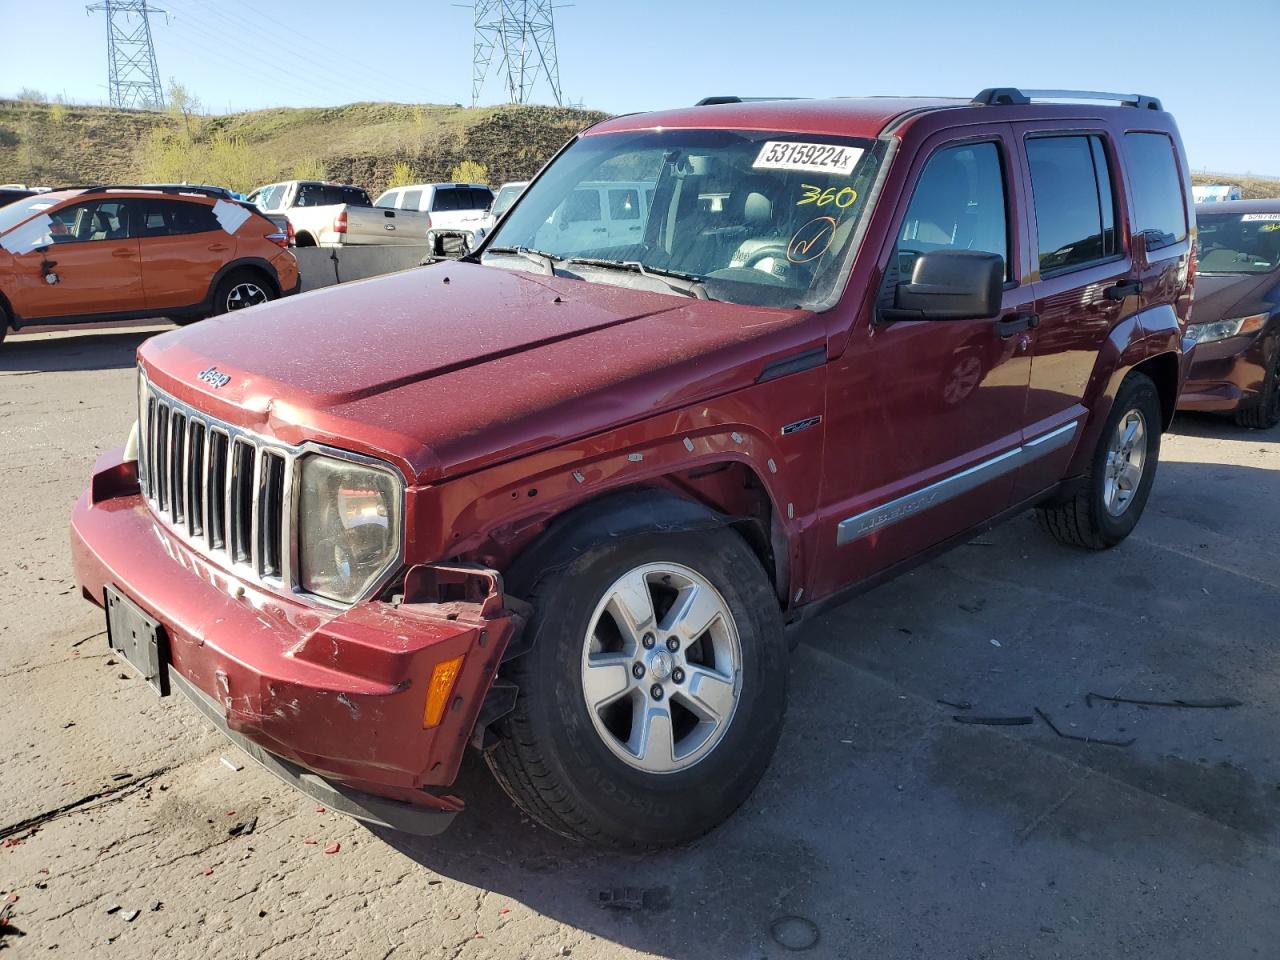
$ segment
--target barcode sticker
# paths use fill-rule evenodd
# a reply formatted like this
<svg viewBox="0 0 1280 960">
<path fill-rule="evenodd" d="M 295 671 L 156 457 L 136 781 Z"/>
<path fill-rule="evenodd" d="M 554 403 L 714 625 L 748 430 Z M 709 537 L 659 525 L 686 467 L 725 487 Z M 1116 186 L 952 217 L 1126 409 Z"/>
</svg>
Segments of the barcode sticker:
<svg viewBox="0 0 1280 960">
<path fill-rule="evenodd" d="M 796 142 L 770 141 L 764 143 L 752 167 L 758 169 L 777 169 L 850 175 L 856 167 L 864 152 L 862 148 L 837 145 Z"/>
</svg>

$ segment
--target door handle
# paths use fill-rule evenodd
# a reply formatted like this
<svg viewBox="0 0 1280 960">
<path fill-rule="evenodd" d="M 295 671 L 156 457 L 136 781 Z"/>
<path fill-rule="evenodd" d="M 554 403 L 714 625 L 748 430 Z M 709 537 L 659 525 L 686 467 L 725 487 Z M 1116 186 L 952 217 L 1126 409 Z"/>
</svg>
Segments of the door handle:
<svg viewBox="0 0 1280 960">
<path fill-rule="evenodd" d="M 224 252 L 230 248 L 224 244 L 212 244 L 207 248 L 212 252 Z"/>
<path fill-rule="evenodd" d="M 1007 339 L 1018 333 L 1037 327 L 1040 321 L 1039 314 L 1034 312 L 1018 312 L 1001 318 L 994 323 L 996 333 L 1002 338 Z"/>
<path fill-rule="evenodd" d="M 594 233 L 608 233 L 608 228 L 601 227 L 599 228 L 593 228 L 592 231 Z"/>
<path fill-rule="evenodd" d="M 1140 294 L 1144 288 L 1140 280 L 1126 280 L 1103 289 L 1103 294 L 1106 299 L 1114 301 L 1122 301 L 1128 297 Z"/>
<path fill-rule="evenodd" d="M 133 251 L 128 249 L 119 249 L 112 252 L 111 256 L 115 258 L 128 259 L 133 256 Z"/>
</svg>

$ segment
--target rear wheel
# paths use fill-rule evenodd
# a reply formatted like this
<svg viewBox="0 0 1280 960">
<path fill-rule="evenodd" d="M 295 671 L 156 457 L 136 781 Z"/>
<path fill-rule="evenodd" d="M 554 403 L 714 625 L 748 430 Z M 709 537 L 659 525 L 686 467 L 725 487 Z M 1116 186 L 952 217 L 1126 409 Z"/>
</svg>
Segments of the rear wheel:
<svg viewBox="0 0 1280 960">
<path fill-rule="evenodd" d="M 219 284 L 214 295 L 214 314 L 222 314 L 248 308 L 275 299 L 274 287 L 257 271 L 237 271 L 224 278 Z"/>
<path fill-rule="evenodd" d="M 1157 389 L 1149 377 L 1133 372 L 1121 385 L 1081 489 L 1068 500 L 1038 508 L 1038 520 L 1044 530 L 1064 544 L 1095 550 L 1107 549 L 1119 543 L 1131 533 L 1143 512 L 1157 468 L 1163 415 Z"/>
<path fill-rule="evenodd" d="M 1245 427 L 1257 429 L 1269 429 L 1280 423 L 1280 341 L 1275 346 L 1267 374 L 1257 403 L 1249 408 L 1235 413 L 1236 423 Z"/>
<path fill-rule="evenodd" d="M 499 743 L 487 754 L 488 763 L 505 790 L 530 816 L 560 835 L 601 846 L 634 849 L 678 844 L 696 838 L 728 817 L 747 797 L 766 768 L 778 739 L 785 705 L 787 659 L 779 607 L 757 558 L 734 531 L 723 528 L 697 533 L 643 532 L 593 544 L 572 562 L 542 573 L 529 594 L 535 610 L 526 628 L 534 639 L 531 651 L 509 663 L 506 674 L 521 690 L 515 710 L 498 726 Z"/>
</svg>

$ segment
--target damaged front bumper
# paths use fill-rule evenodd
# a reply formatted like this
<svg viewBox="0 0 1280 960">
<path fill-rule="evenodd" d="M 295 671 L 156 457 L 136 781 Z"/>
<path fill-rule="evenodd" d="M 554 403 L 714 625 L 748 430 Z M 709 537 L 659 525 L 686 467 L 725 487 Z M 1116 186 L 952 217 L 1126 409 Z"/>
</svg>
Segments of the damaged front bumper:
<svg viewBox="0 0 1280 960">
<path fill-rule="evenodd" d="M 268 591 L 230 575 L 187 546 L 156 520 L 139 492 L 135 464 L 116 452 L 103 455 L 72 515 L 72 554 L 77 579 L 86 598 L 102 606 L 108 588 L 123 595 L 156 624 L 166 678 L 250 755 L 309 796 L 362 820 L 420 834 L 437 834 L 464 804 L 437 789 L 452 783 L 483 707 L 488 720 L 495 704 L 484 704 L 518 620 L 504 605 L 500 579 L 494 571 L 462 567 L 412 567 L 406 575 L 403 597 L 395 603 L 375 601 L 336 611 Z M 433 672 L 440 665 L 462 658 L 437 724 L 427 725 L 426 705 Z"/>
</svg>

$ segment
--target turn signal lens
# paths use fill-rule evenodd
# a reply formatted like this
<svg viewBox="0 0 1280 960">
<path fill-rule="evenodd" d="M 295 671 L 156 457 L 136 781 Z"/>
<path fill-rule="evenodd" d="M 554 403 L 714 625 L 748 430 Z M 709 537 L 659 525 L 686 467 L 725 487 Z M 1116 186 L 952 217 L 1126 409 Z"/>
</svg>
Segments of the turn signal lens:
<svg viewBox="0 0 1280 960">
<path fill-rule="evenodd" d="M 431 728 L 440 724 L 457 678 L 464 660 L 464 656 L 459 656 L 450 660 L 438 663 L 433 670 L 429 682 L 423 721 L 424 728 Z"/>
</svg>

